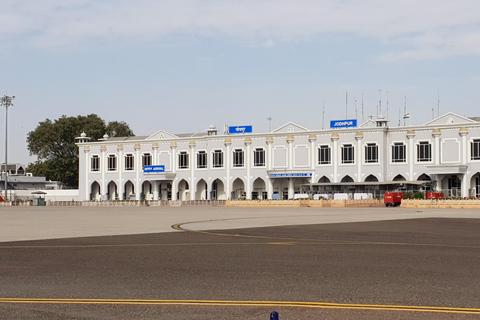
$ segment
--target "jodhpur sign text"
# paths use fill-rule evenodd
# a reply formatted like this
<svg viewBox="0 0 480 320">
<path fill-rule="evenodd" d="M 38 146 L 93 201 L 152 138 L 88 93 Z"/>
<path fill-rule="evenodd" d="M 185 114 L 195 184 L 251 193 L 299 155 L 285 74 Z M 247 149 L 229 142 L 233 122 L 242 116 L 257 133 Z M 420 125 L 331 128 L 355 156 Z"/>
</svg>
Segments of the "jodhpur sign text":
<svg viewBox="0 0 480 320">
<path fill-rule="evenodd" d="M 357 120 L 355 119 L 351 119 L 349 120 L 336 120 L 330 121 L 330 128 L 340 128 L 353 127 L 357 127 Z"/>
</svg>

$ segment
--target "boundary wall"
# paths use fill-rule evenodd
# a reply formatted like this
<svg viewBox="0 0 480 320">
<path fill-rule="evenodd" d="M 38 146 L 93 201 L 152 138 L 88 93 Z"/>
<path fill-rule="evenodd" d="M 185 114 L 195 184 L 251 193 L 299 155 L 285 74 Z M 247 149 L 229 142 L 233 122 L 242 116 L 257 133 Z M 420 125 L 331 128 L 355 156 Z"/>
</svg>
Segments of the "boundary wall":
<svg viewBox="0 0 480 320">
<path fill-rule="evenodd" d="M 458 200 L 448 199 L 403 199 L 401 205 L 402 208 L 444 208 L 446 209 L 451 208 L 480 209 L 480 200 L 476 199 L 462 199 Z"/>
<path fill-rule="evenodd" d="M 237 207 L 301 207 L 332 208 L 337 207 L 341 208 L 348 207 L 386 207 L 382 199 L 346 200 L 307 200 L 203 200 L 181 201 L 117 201 L 53 201 L 49 200 L 45 201 L 45 206 L 58 206 L 113 207 L 126 206 L 130 207 L 149 206 L 155 207 L 168 206 L 214 206 Z M 425 200 L 421 199 L 402 199 L 401 208 L 410 208 L 414 209 L 425 208 L 452 209 L 480 209 L 480 199 L 462 199 L 458 200 L 444 199 L 435 200 L 429 199 Z M 10 201 L 6 202 L 0 202 L 0 207 L 11 206 L 33 206 L 33 201 Z"/>
</svg>

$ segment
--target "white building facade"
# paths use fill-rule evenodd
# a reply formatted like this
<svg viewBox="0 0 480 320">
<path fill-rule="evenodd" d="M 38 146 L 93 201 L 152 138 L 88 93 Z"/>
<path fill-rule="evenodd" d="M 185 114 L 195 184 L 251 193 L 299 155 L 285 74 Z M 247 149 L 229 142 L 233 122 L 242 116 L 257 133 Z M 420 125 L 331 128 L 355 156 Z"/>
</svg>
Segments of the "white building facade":
<svg viewBox="0 0 480 320">
<path fill-rule="evenodd" d="M 374 188 L 382 193 L 387 186 L 390 190 L 409 184 L 455 197 L 480 197 L 480 122 L 451 113 L 448 113 L 422 126 L 388 127 L 385 120 L 370 120 L 355 128 L 319 130 L 309 130 L 293 123 L 289 123 L 269 133 L 219 134 L 212 126 L 206 134 L 183 134 L 175 135 L 161 130 L 148 137 L 107 138 L 102 141 L 90 142 L 85 135 L 78 138 L 79 156 L 79 200 L 184 200 L 267 199 L 291 199 L 297 194 L 321 188 L 330 192 L 358 192 L 367 188 Z M 426 185 L 417 183 L 426 180 Z"/>
</svg>

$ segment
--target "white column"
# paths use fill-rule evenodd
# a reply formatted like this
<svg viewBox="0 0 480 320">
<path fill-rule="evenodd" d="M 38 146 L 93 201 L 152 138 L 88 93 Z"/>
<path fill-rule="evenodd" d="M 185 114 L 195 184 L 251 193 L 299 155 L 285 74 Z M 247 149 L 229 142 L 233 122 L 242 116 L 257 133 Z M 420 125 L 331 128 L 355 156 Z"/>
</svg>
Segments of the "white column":
<svg viewBox="0 0 480 320">
<path fill-rule="evenodd" d="M 252 160 L 251 147 L 252 142 L 251 138 L 246 138 L 244 144 L 245 142 L 246 150 L 246 171 L 247 175 L 246 180 L 246 199 L 251 201 L 252 197 L 251 174 L 251 164 Z"/>
<path fill-rule="evenodd" d="M 294 178 L 288 178 L 288 199 L 293 199 L 294 197 Z"/>
<path fill-rule="evenodd" d="M 356 164 L 357 162 L 357 182 L 362 182 L 362 167 L 363 163 L 362 152 L 362 141 L 364 137 L 363 133 L 362 132 L 358 132 L 355 137 L 355 138 L 357 141 Z"/>
<path fill-rule="evenodd" d="M 459 133 L 461 137 L 461 163 L 464 165 L 468 164 L 467 163 L 467 154 L 468 156 L 467 147 L 467 141 L 468 129 L 465 127 L 464 127 L 459 130 Z"/>
<path fill-rule="evenodd" d="M 461 137 L 461 161 L 462 165 L 467 165 L 468 161 L 468 155 L 467 140 L 468 130 L 466 127 L 462 127 L 459 131 L 459 133 Z M 464 173 L 461 179 L 462 179 L 462 183 L 461 196 L 464 197 L 468 197 L 468 194 L 469 182 L 467 179 L 467 173 Z"/>
<path fill-rule="evenodd" d="M 271 178 L 270 177 L 267 181 L 267 199 L 270 200 L 273 198 L 273 182 Z"/>
<path fill-rule="evenodd" d="M 315 146 L 315 142 L 317 138 L 318 137 L 314 134 L 312 134 L 309 136 L 310 148 L 310 157 L 311 169 L 314 170 L 315 170 L 316 165 L 315 160 L 315 155 L 316 151 Z M 312 182 L 314 179 L 314 173 L 312 176 Z"/>
<path fill-rule="evenodd" d="M 159 146 L 158 143 L 153 143 L 152 146 L 153 152 L 153 156 L 152 165 L 158 165 L 158 150 Z M 161 192 L 160 187 L 159 189 L 159 184 L 157 180 L 154 180 L 153 183 L 153 191 L 154 195 L 153 200 L 159 200 L 159 192 Z"/>
<path fill-rule="evenodd" d="M 227 199 L 231 199 L 231 192 L 232 188 L 231 183 L 231 169 L 232 163 L 231 159 L 232 157 L 231 150 L 231 146 L 232 142 L 230 138 L 226 138 L 224 143 L 226 148 L 225 163 L 224 163 L 226 170 L 226 187 L 225 185 Z"/>
<path fill-rule="evenodd" d="M 101 183 L 100 181 L 101 188 L 100 193 L 102 197 L 105 195 L 106 195 L 106 182 L 105 184 L 106 176 L 105 178 L 106 172 L 106 167 L 107 169 L 106 162 L 106 145 L 102 145 L 100 149 L 101 151 L 101 159 L 102 157 L 101 163 L 103 163 L 101 173 L 102 171 L 101 178 Z"/>
<path fill-rule="evenodd" d="M 89 146 L 85 146 L 84 148 L 85 160 L 85 190 L 84 188 L 85 192 L 84 200 L 90 200 L 89 193 L 90 195 L 89 188 L 89 181 L 90 161 L 89 154 L 90 148 Z M 101 161 L 99 170 L 103 170 L 102 166 L 103 160 L 99 160 Z"/>
<path fill-rule="evenodd" d="M 195 157 L 195 151 L 196 143 L 195 141 L 191 141 L 189 145 L 190 149 L 189 165 L 190 169 L 190 184 L 189 188 L 190 194 L 190 200 L 195 200 L 196 187 L 195 178 L 195 162 L 196 164 Z"/>
<path fill-rule="evenodd" d="M 269 137 L 266 139 L 267 147 L 267 174 L 269 174 L 269 171 L 272 170 L 273 165 L 273 161 L 272 146 L 274 140 L 273 137 Z M 267 184 L 267 199 L 271 200 L 273 197 L 273 180 L 268 175 Z"/>
<path fill-rule="evenodd" d="M 441 133 L 440 129 L 434 129 L 432 133 L 432 135 L 434 138 L 434 146 L 435 150 L 434 155 L 434 165 L 439 165 L 440 163 L 440 137 Z"/>
<path fill-rule="evenodd" d="M 173 201 L 177 200 L 177 180 L 176 178 L 172 181 L 171 196 L 171 200 Z"/>
<path fill-rule="evenodd" d="M 134 147 L 135 151 L 134 168 L 136 177 L 135 180 L 135 199 L 140 201 L 141 197 L 141 190 L 140 175 L 141 161 L 139 152 L 140 148 L 140 144 L 136 144 Z"/>
<path fill-rule="evenodd" d="M 287 138 L 288 148 L 288 169 L 291 170 L 293 169 L 293 145 L 294 137 L 291 135 L 290 134 Z"/>
<path fill-rule="evenodd" d="M 411 130 L 407 132 L 407 138 L 409 142 L 408 149 L 409 149 L 408 153 L 409 169 L 409 180 L 412 181 L 413 181 L 413 172 L 415 155 L 414 148 L 414 143 L 415 131 Z"/>
<path fill-rule="evenodd" d="M 332 155 L 333 175 L 333 181 L 334 183 L 338 182 L 338 165 L 339 161 L 338 156 L 338 143 L 339 135 L 337 134 L 332 134 L 331 139 L 332 143 L 333 141 Z"/>
<path fill-rule="evenodd" d="M 118 193 L 118 199 L 120 200 L 124 200 L 123 196 L 124 190 L 124 186 L 122 178 L 122 174 L 123 170 L 122 165 L 122 157 L 123 145 L 119 145 L 117 146 L 118 160 L 118 189 L 117 187 Z"/>
<path fill-rule="evenodd" d="M 176 152 L 177 144 L 176 142 L 172 142 L 170 146 L 171 150 L 172 150 L 171 157 L 171 169 L 172 173 L 176 173 L 176 162 L 177 156 Z M 175 177 L 172 181 L 172 186 L 171 192 L 172 194 L 170 199 L 174 201 L 177 200 L 177 187 L 178 179 Z"/>
</svg>

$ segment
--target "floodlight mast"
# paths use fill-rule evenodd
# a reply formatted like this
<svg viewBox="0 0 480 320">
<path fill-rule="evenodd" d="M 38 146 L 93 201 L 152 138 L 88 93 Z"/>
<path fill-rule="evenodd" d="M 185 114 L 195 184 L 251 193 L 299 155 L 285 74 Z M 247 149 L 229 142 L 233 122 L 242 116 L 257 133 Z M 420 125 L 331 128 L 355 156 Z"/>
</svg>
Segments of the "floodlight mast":
<svg viewBox="0 0 480 320">
<path fill-rule="evenodd" d="M 1 106 L 5 106 L 6 110 L 6 115 L 5 136 L 5 163 L 4 174 L 5 184 L 4 188 L 5 196 L 4 200 L 8 202 L 8 168 L 7 170 L 8 162 L 8 107 L 13 106 L 13 102 L 12 102 L 15 98 L 15 96 L 10 96 L 4 95 L 0 100 L 0 104 Z"/>
</svg>

